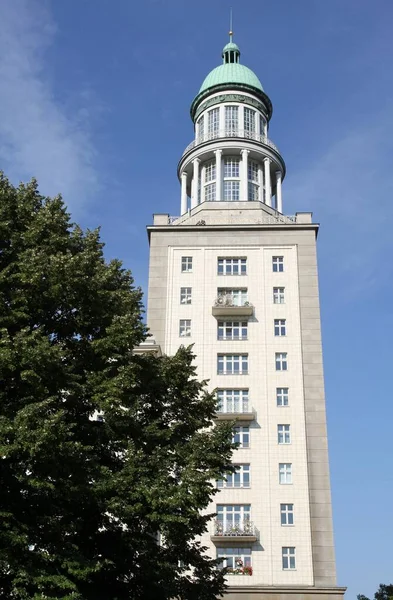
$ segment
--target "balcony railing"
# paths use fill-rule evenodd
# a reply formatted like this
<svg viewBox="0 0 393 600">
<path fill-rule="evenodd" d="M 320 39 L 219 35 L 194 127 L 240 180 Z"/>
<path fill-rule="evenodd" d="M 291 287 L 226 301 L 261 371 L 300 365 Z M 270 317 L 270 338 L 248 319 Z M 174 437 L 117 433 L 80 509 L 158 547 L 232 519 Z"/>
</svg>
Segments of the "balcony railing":
<svg viewBox="0 0 393 600">
<path fill-rule="evenodd" d="M 234 299 L 232 295 L 228 294 L 224 294 L 218 296 L 215 300 L 212 309 L 212 314 L 215 316 L 237 315 L 240 316 L 251 316 L 253 313 L 253 305 L 249 301 L 241 299 Z"/>
<path fill-rule="evenodd" d="M 255 419 L 255 412 L 250 408 L 248 404 L 244 403 L 243 404 L 224 406 L 222 407 L 218 406 L 215 418 L 222 421 L 225 420 L 251 421 Z"/>
<path fill-rule="evenodd" d="M 223 138 L 234 138 L 249 139 L 260 143 L 271 148 L 279 154 L 279 149 L 267 136 L 246 130 L 220 130 L 215 132 L 200 135 L 188 145 L 183 153 L 183 157 L 186 154 L 196 146 L 203 143 Z"/>
<path fill-rule="evenodd" d="M 252 521 L 245 519 L 238 522 L 230 521 L 223 521 L 218 519 L 213 522 L 212 540 L 216 542 L 222 543 L 226 541 L 231 542 L 237 541 L 238 542 L 253 542 L 257 540 L 257 532 Z"/>
</svg>

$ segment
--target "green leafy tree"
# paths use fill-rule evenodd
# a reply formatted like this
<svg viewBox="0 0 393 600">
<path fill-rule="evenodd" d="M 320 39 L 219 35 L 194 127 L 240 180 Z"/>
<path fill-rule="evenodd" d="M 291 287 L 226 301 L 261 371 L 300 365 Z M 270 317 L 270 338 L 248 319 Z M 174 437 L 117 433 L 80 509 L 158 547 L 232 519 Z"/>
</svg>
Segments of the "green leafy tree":
<svg viewBox="0 0 393 600">
<path fill-rule="evenodd" d="M 386 585 L 384 584 L 380 584 L 379 588 L 375 594 L 374 595 L 374 600 L 393 600 L 393 584 Z M 370 600 L 365 596 L 360 594 L 357 596 L 357 600 Z"/>
<path fill-rule="evenodd" d="M 204 532 L 210 516 L 203 513 L 215 493 L 213 481 L 232 469 L 230 462 L 232 449 L 230 424 L 212 426 L 216 400 L 195 377 L 191 348 L 181 348 L 173 358 L 137 354 L 133 351 L 147 336 L 141 317 L 141 291 L 134 287 L 132 278 L 117 259 L 106 263 L 98 231 L 84 231 L 71 223 L 61 198 L 43 198 L 34 181 L 16 188 L 0 173 L 0 597 L 6 599 L 120 600 L 159 599 L 212 600 L 224 591 L 223 575 L 195 538 Z"/>
</svg>

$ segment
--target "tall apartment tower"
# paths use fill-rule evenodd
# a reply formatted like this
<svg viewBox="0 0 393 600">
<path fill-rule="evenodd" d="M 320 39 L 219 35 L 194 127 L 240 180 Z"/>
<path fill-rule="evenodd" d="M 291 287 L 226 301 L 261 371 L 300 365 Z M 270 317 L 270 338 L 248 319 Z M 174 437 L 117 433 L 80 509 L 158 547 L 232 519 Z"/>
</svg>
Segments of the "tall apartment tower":
<svg viewBox="0 0 393 600">
<path fill-rule="evenodd" d="M 309 212 L 285 216 L 281 197 L 286 165 L 276 145 L 267 137 L 273 107 L 257 76 L 240 62 L 240 49 L 231 39 L 222 52 L 223 63 L 208 74 L 190 108 L 196 137 L 185 149 L 177 167 L 181 188 L 180 217 L 155 213 L 153 226 L 148 226 L 150 253 L 148 304 L 148 325 L 163 353 L 173 355 L 181 344 L 194 344 L 198 377 L 209 380 L 211 389 L 217 389 L 218 419 L 236 420 L 234 435 L 239 447 L 232 456 L 238 472 L 217 483 L 220 489 L 210 509 L 218 514 L 203 542 L 228 568 L 229 600 L 277 599 L 309 600 L 328 596 L 330 600 L 342 600 L 345 588 L 337 587 L 333 536 L 322 357 L 316 245 L 318 226 Z"/>
</svg>

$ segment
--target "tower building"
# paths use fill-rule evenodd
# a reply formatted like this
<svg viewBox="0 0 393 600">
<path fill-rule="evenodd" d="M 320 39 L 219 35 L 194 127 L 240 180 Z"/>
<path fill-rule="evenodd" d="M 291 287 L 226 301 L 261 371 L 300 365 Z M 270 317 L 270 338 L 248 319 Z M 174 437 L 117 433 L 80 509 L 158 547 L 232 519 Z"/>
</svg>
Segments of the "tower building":
<svg viewBox="0 0 393 600">
<path fill-rule="evenodd" d="M 287 597 L 297 600 L 328 596 L 332 600 L 340 600 L 345 592 L 336 583 L 325 409 L 316 248 L 318 225 L 312 221 L 312 213 L 297 212 L 293 217 L 284 214 L 282 187 L 286 167 L 280 152 L 268 135 L 273 106 L 256 75 L 240 62 L 240 51 L 231 36 L 222 53 L 223 63 L 208 74 L 190 107 L 196 135 L 179 160 L 180 217 L 155 213 L 153 225 L 147 227 L 150 244 L 148 306 L 147 325 L 164 353 L 173 355 L 181 344 L 194 344 L 198 379 L 208 379 L 211 389 L 217 389 L 217 419 L 236 420 L 234 436 L 239 445 L 233 456 L 237 472 L 216 484 L 220 489 L 210 509 L 218 514 L 203 540 L 212 556 L 222 558 L 222 564 L 228 568 L 229 600 Z"/>
</svg>

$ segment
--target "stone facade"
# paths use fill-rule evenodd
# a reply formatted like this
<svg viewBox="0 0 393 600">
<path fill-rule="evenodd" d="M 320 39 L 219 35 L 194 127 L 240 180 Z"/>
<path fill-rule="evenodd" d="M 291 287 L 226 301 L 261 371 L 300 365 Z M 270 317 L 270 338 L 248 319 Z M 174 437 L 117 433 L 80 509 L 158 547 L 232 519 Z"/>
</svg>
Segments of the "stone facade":
<svg viewBox="0 0 393 600">
<path fill-rule="evenodd" d="M 214 557 L 219 547 L 238 546 L 251 547 L 253 575 L 228 575 L 229 600 L 291 596 L 296 600 L 328 594 L 332 598 L 341 598 L 345 589 L 336 587 L 336 578 L 330 492 L 320 323 L 316 245 L 317 225 L 312 223 L 310 214 L 300 214 L 286 221 L 272 209 L 257 203 L 205 203 L 190 211 L 188 215 L 169 224 L 168 215 L 155 215 L 153 226 L 149 226 L 150 254 L 148 308 L 148 324 L 163 353 L 173 354 L 181 344 L 194 344 L 198 377 L 209 380 L 210 388 L 248 389 L 254 417 L 252 421 L 238 423 L 250 427 L 250 447 L 236 450 L 233 463 L 251 465 L 251 485 L 245 489 L 221 489 L 210 509 L 215 512 L 217 505 L 251 505 L 252 520 L 256 528 L 257 539 L 254 543 L 212 541 L 213 529 L 202 540 Z M 255 309 L 248 319 L 248 340 L 217 340 L 217 323 L 223 318 L 212 315 L 212 308 L 220 288 L 247 288 L 248 299 Z M 248 375 L 216 373 L 217 357 L 219 353 L 248 354 Z M 222 257 L 247 258 L 247 275 L 217 275 L 217 260 Z M 294 526 L 282 526 L 280 520 L 280 503 L 294 504 Z M 296 569 L 282 570 L 282 547 L 296 548 Z M 279 484 L 279 463 L 292 464 L 293 484 Z M 291 444 L 277 444 L 277 425 L 291 424 Z M 276 387 L 289 388 L 289 405 L 284 407 L 276 405 Z M 288 367 L 287 371 L 275 371 L 275 352 L 287 352 Z M 276 318 L 286 319 L 286 336 L 276 338 L 273 328 Z M 285 287 L 285 304 L 273 304 L 273 287 Z M 191 322 L 190 335 L 182 339 L 179 334 L 179 322 L 186 319 Z M 181 287 L 192 288 L 192 304 L 180 303 Z M 272 272 L 273 256 L 283 257 L 284 272 Z M 182 257 L 192 257 L 192 272 L 181 272 Z M 231 320 L 245 320 L 234 316 Z"/>
</svg>

